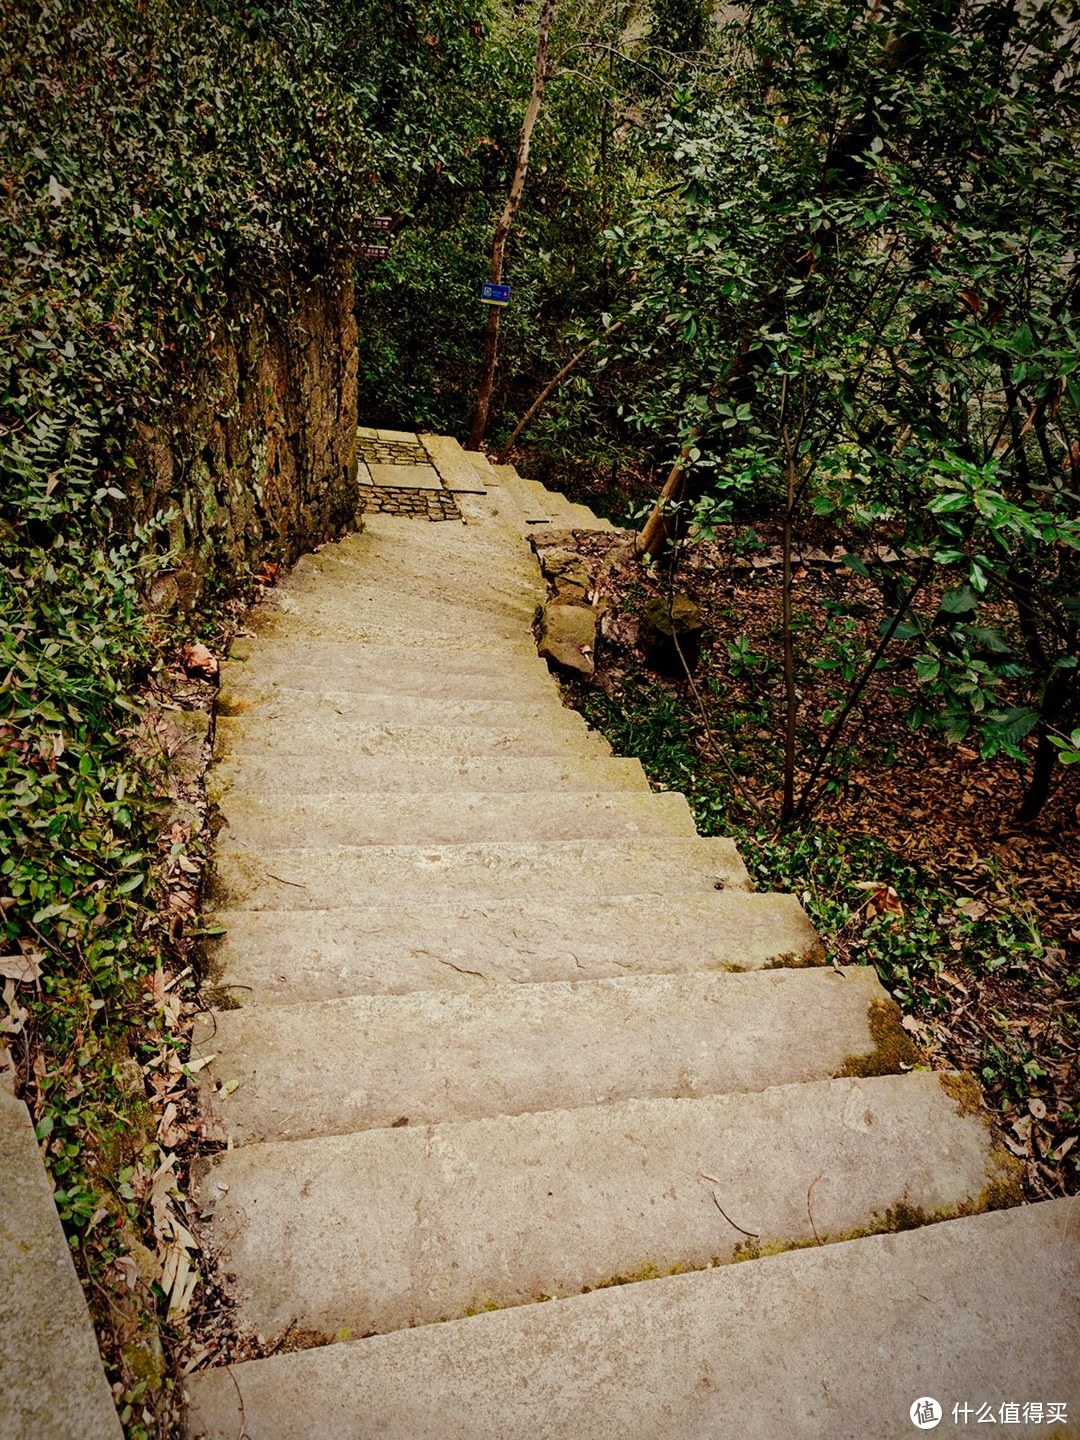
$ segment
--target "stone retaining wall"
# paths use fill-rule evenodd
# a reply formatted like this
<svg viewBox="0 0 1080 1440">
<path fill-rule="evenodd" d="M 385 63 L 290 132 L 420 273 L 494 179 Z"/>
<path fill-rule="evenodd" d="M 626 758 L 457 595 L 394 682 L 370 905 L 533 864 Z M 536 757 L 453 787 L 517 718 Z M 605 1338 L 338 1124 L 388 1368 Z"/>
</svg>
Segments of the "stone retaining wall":
<svg viewBox="0 0 1080 1440">
<path fill-rule="evenodd" d="M 351 274 L 345 270 L 293 285 L 289 294 L 271 301 L 248 294 L 237 299 L 209 336 L 191 395 L 160 425 L 137 424 L 130 451 L 135 464 L 132 492 L 136 520 L 143 521 L 169 507 L 178 511 L 170 532 L 177 552 L 174 569 L 154 581 L 149 599 L 156 608 L 191 608 L 215 577 L 239 578 L 267 558 L 291 562 L 303 551 L 352 524 L 356 513 L 357 339 Z"/>
</svg>

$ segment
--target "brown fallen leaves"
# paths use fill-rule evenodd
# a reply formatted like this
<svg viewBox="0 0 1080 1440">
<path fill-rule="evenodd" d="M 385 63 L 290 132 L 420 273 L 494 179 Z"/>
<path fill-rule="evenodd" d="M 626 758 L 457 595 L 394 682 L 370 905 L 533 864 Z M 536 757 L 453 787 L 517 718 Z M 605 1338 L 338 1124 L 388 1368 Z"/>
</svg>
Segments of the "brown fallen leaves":
<svg viewBox="0 0 1080 1440">
<path fill-rule="evenodd" d="M 199 642 L 187 642 L 183 647 L 181 653 L 181 665 L 186 675 L 192 678 L 212 680 L 218 675 L 219 667 L 217 660 L 208 647 Z"/>
</svg>

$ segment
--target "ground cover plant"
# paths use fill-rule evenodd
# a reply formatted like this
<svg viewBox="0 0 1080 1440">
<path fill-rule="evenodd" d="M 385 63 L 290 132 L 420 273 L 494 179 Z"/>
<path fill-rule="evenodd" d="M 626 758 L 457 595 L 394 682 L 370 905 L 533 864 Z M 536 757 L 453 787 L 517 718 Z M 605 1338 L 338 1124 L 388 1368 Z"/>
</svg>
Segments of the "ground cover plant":
<svg viewBox="0 0 1080 1440">
<path fill-rule="evenodd" d="M 913 643 L 902 644 L 887 666 L 876 671 L 810 825 L 779 825 L 784 783 L 781 535 L 761 526 L 725 528 L 717 540 L 685 549 L 674 574 L 641 569 L 617 540 L 579 535 L 575 542 L 588 558 L 602 615 L 594 679 L 568 682 L 572 700 L 621 753 L 640 757 L 653 783 L 687 793 L 701 833 L 736 836 L 757 885 L 797 893 L 821 934 L 831 962 L 872 964 L 905 1013 L 905 1025 L 933 1063 L 970 1069 L 979 1079 L 1009 1148 L 1024 1160 L 1032 1197 L 1076 1191 L 1080 1120 L 1080 905 L 1080 775 L 1067 771 L 1037 825 L 1018 825 L 1013 817 L 1026 782 L 1023 762 L 1000 750 L 989 757 L 910 722 L 921 692 Z M 847 672 L 857 672 L 875 645 L 884 606 L 879 592 L 868 579 L 855 587 L 839 563 L 821 563 L 831 537 L 820 526 L 813 555 L 796 568 L 796 624 L 807 642 L 796 677 L 803 705 L 800 753 L 809 754 L 827 733 Z M 659 670 L 649 657 L 647 605 L 671 596 L 673 583 L 699 606 L 706 639 L 691 676 L 676 665 Z"/>
</svg>

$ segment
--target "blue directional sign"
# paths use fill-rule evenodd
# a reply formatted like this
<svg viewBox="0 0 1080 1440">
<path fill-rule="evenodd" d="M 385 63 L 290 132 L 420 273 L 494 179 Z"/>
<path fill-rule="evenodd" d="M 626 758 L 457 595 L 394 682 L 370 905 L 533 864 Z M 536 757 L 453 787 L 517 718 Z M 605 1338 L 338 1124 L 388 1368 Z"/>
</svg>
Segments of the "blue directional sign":
<svg viewBox="0 0 1080 1440">
<path fill-rule="evenodd" d="M 510 303 L 511 295 L 511 286 L 507 285 L 484 282 L 481 289 L 481 302 L 487 304 L 501 306 L 505 306 Z"/>
</svg>

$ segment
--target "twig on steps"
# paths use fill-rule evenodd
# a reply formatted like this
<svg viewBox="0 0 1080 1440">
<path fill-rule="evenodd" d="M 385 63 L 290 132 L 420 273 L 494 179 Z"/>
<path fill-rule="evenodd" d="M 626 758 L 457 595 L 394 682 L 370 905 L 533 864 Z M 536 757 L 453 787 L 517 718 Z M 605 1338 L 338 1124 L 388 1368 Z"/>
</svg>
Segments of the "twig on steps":
<svg viewBox="0 0 1080 1440">
<path fill-rule="evenodd" d="M 823 1173 L 819 1173 L 809 1185 L 807 1193 L 807 1208 L 808 1216 L 815 1240 L 818 1245 L 824 1245 L 817 1231 L 813 1217 L 811 1207 L 811 1198 L 814 1187 L 823 1177 Z"/>
<path fill-rule="evenodd" d="M 750 1231 L 739 1225 L 728 1216 L 720 1204 L 716 1191 L 711 1192 L 714 1204 L 725 1220 L 736 1230 L 750 1238 L 760 1238 L 759 1233 Z M 711 1184 L 719 1184 L 720 1182 L 717 1178 L 703 1173 L 701 1178 Z"/>
</svg>

